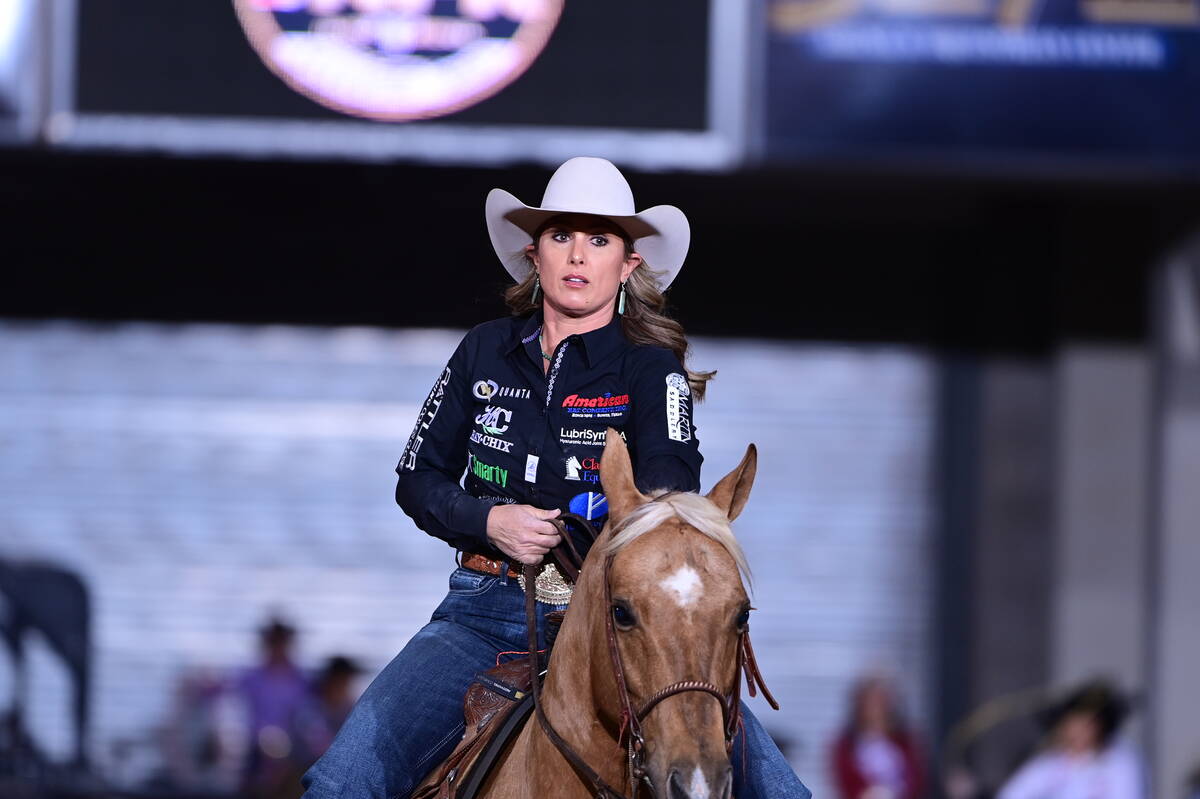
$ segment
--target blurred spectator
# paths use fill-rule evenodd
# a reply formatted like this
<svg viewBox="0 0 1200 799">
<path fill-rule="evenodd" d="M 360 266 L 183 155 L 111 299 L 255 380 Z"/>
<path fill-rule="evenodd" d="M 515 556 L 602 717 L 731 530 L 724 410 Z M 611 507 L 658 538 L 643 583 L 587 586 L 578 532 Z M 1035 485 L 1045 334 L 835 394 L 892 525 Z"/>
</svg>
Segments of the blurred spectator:
<svg viewBox="0 0 1200 799">
<path fill-rule="evenodd" d="M 199 792 L 228 792 L 236 788 L 245 754 L 244 725 L 238 704 L 228 693 L 226 677 L 212 670 L 192 669 L 183 674 L 177 686 L 171 715 L 160 738 L 163 749 L 166 773 L 157 778 L 170 787 Z"/>
<path fill-rule="evenodd" d="M 354 679 L 363 671 L 355 662 L 342 655 L 337 655 L 330 658 L 314 682 L 311 701 L 296 718 L 295 725 L 299 737 L 305 748 L 305 757 L 310 763 L 325 752 L 352 709 L 358 694 L 354 690 Z"/>
<path fill-rule="evenodd" d="M 835 784 L 842 799 L 916 799 L 923 795 L 925 778 L 922 767 L 922 756 L 915 737 L 901 715 L 894 690 L 889 680 L 879 676 L 872 676 L 860 680 L 853 691 L 849 718 L 844 730 L 834 743 L 832 750 L 832 767 Z"/>
<path fill-rule="evenodd" d="M 245 776 L 246 791 L 259 795 L 278 795 L 283 786 L 299 787 L 294 736 L 294 722 L 310 703 L 310 682 L 293 661 L 291 652 L 295 636 L 294 628 L 280 620 L 274 619 L 259 631 L 264 658 L 261 663 L 247 671 L 238 682 L 238 689 L 246 706 L 248 716 L 249 752 Z"/>
<path fill-rule="evenodd" d="M 259 631 L 263 651 L 261 663 L 237 675 L 225 677 L 199 669 L 184 675 L 177 690 L 176 706 L 164 737 L 167 771 L 156 784 L 160 787 L 205 793 L 230 793 L 240 787 L 243 795 L 284 799 L 301 794 L 300 776 L 328 748 L 355 702 L 354 680 L 363 671 L 354 661 L 340 654 L 330 657 L 315 679 L 310 680 L 293 662 L 291 652 L 296 633 L 290 625 L 274 619 Z"/>
<path fill-rule="evenodd" d="M 1049 746 L 1022 766 L 1001 789 L 997 799 L 1142 799 L 1144 792 L 1141 769 L 1135 754 L 1130 748 L 1115 741 L 1115 736 L 1128 712 L 1129 702 L 1107 681 L 1096 680 L 1079 687 L 1044 714 L 1043 721 L 1049 732 Z"/>
<path fill-rule="evenodd" d="M 1185 792 L 1186 799 L 1200 799 L 1200 765 L 1198 765 L 1192 772 L 1187 781 L 1187 786 Z"/>
</svg>

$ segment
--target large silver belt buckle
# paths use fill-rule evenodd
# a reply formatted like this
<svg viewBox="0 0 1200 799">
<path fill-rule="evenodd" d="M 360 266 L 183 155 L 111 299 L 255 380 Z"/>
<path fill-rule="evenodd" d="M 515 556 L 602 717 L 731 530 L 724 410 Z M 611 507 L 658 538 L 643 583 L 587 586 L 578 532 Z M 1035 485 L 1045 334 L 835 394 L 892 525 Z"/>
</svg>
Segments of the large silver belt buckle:
<svg viewBox="0 0 1200 799">
<path fill-rule="evenodd" d="M 567 582 L 553 563 L 546 563 L 534 580 L 534 589 L 536 601 L 552 605 L 568 605 L 573 595 L 573 586 Z M 522 589 L 526 591 L 524 573 L 518 575 L 517 580 Z"/>
</svg>

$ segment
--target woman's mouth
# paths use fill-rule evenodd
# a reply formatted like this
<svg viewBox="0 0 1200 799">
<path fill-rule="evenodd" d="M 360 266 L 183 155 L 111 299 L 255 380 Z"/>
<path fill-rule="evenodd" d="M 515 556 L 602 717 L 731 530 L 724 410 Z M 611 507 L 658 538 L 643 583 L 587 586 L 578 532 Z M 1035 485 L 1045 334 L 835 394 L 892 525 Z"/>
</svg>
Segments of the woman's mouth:
<svg viewBox="0 0 1200 799">
<path fill-rule="evenodd" d="M 569 286 L 574 287 L 584 287 L 588 285 L 589 281 L 581 275 L 575 274 L 570 274 L 563 278 L 563 282 Z"/>
</svg>

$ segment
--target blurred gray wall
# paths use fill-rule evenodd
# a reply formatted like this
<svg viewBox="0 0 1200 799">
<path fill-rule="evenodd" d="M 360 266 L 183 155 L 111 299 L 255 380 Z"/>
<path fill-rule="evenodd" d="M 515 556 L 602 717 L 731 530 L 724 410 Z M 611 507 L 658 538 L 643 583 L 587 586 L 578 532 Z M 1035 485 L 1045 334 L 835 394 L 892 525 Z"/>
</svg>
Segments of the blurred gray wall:
<svg viewBox="0 0 1200 799">
<path fill-rule="evenodd" d="M 1175 283 L 1160 308 L 1163 344 L 1156 356 L 1152 348 L 1084 343 L 1064 345 L 1046 362 L 989 361 L 980 366 L 977 503 L 972 553 L 969 708 L 1029 688 L 1060 690 L 1094 676 L 1109 677 L 1135 696 L 1135 712 L 1124 735 L 1143 754 L 1153 797 L 1182 797 L 1185 778 L 1200 762 L 1200 692 L 1196 675 L 1200 657 L 1200 460 L 1200 315 L 1195 308 L 1196 290 Z"/>
</svg>

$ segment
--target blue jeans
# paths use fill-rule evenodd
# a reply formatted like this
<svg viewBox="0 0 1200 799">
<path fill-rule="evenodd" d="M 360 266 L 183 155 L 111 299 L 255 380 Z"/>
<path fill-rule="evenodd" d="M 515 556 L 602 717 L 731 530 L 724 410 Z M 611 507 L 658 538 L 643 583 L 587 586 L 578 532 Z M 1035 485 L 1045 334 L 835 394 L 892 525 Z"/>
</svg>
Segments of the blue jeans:
<svg viewBox="0 0 1200 799">
<path fill-rule="evenodd" d="M 527 650 L 523 592 L 514 580 L 458 568 L 450 576 L 450 591 L 428 622 L 367 688 L 329 749 L 304 776 L 305 799 L 353 798 L 394 799 L 406 798 L 417 784 L 454 749 L 464 731 L 462 699 L 476 673 L 495 665 L 498 652 Z M 795 776 L 775 744 L 743 704 L 746 757 L 734 756 L 734 795 L 740 799 L 770 798 L 807 799 L 812 795 Z M 538 616 L 559 608 L 538 603 Z M 736 740 L 734 753 L 742 752 L 743 741 Z M 539 617 L 539 645 L 544 624 Z"/>
</svg>

